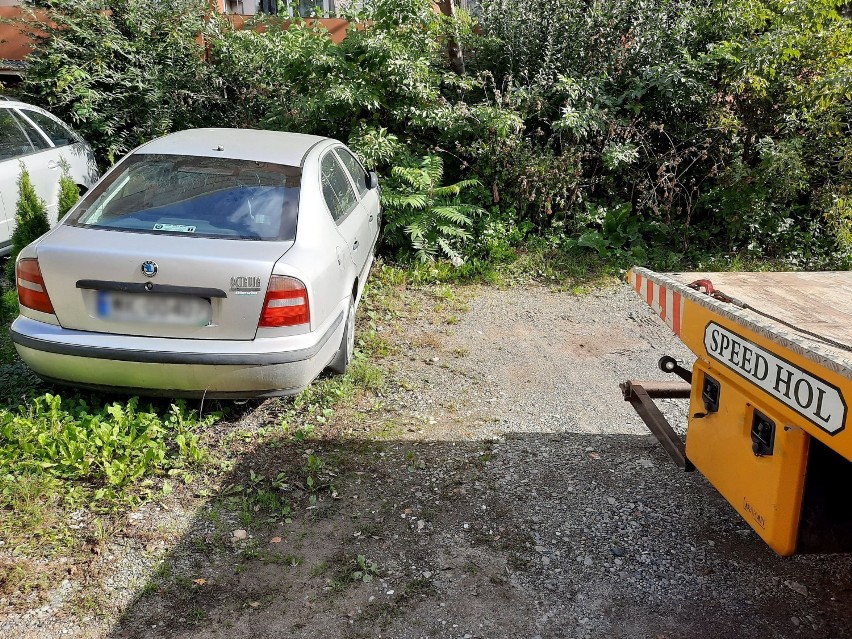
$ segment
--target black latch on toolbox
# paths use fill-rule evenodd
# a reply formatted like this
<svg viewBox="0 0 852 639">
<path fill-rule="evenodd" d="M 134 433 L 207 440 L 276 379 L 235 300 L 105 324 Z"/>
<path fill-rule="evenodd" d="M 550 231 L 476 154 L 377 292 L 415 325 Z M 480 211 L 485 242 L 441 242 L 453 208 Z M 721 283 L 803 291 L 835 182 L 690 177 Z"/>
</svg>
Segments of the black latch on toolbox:
<svg viewBox="0 0 852 639">
<path fill-rule="evenodd" d="M 713 413 L 718 412 L 720 401 L 720 393 L 721 387 L 719 382 L 708 375 L 704 375 L 702 387 L 702 397 L 706 413 Z"/>
<path fill-rule="evenodd" d="M 773 454 L 774 448 L 775 428 L 775 423 L 770 419 L 759 411 L 754 410 L 751 432 L 752 445 L 753 451 L 756 456 L 769 456 Z"/>
</svg>

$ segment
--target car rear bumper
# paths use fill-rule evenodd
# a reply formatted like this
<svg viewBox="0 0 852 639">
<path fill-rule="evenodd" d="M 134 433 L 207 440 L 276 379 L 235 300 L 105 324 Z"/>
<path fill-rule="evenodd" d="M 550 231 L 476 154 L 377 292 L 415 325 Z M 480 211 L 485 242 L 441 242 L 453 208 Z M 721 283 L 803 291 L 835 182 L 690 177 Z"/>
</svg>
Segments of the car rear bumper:
<svg viewBox="0 0 852 639">
<path fill-rule="evenodd" d="M 340 313 L 316 331 L 305 335 L 237 341 L 170 339 L 114 335 L 71 330 L 19 316 L 11 326 L 11 337 L 21 358 L 36 373 L 49 380 L 81 387 L 155 395 L 225 397 L 246 397 L 291 394 L 301 390 L 320 374 L 335 354 L 342 338 L 344 313 Z"/>
</svg>

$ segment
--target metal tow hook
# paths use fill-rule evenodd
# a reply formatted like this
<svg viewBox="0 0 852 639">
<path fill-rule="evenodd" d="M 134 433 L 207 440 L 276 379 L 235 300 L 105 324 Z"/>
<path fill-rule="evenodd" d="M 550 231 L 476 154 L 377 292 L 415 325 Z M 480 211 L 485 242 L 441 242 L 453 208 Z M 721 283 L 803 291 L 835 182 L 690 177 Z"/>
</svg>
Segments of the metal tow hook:
<svg viewBox="0 0 852 639">
<path fill-rule="evenodd" d="M 692 372 L 679 364 L 676 359 L 670 356 L 662 356 L 658 362 L 658 367 L 664 372 L 677 375 L 687 382 L 691 384 L 692 380 Z"/>
</svg>

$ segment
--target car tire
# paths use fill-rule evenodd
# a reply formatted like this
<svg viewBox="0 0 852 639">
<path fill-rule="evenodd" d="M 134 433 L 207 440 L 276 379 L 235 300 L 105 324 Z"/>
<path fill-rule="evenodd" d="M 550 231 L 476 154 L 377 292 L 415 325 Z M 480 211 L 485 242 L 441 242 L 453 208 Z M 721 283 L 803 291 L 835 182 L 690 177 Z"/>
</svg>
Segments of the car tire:
<svg viewBox="0 0 852 639">
<path fill-rule="evenodd" d="M 341 375 L 345 373 L 353 357 L 355 341 L 355 316 L 356 312 L 354 300 L 350 299 L 347 315 L 345 320 L 343 336 L 338 350 L 328 367 L 334 373 Z"/>
</svg>

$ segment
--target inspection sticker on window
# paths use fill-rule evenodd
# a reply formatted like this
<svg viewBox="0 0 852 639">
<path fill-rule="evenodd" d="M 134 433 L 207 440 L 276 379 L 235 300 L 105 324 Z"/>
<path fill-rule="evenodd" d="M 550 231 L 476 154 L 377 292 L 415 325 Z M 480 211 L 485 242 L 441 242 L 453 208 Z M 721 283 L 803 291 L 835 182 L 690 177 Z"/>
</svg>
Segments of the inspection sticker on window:
<svg viewBox="0 0 852 639">
<path fill-rule="evenodd" d="M 706 327 L 704 341 L 707 354 L 782 402 L 832 436 L 843 430 L 847 412 L 847 405 L 839 389 L 805 370 L 711 321 Z"/>
<path fill-rule="evenodd" d="M 190 233 L 194 233 L 196 230 L 196 226 L 192 226 L 175 224 L 166 224 L 158 223 L 154 225 L 153 230 L 158 231 L 173 232 Z"/>
</svg>

